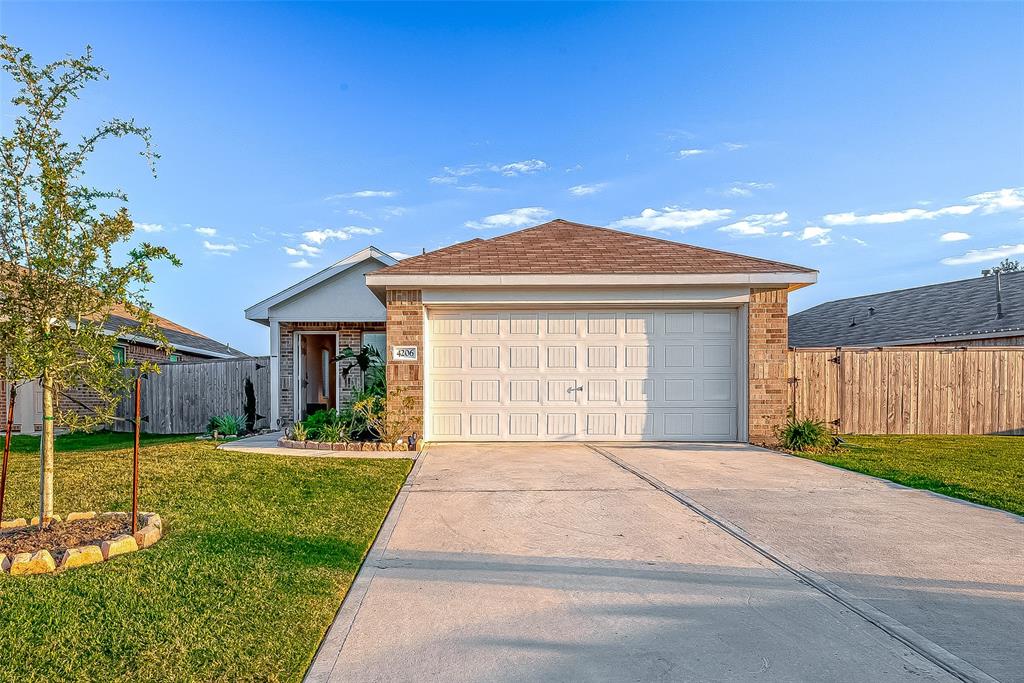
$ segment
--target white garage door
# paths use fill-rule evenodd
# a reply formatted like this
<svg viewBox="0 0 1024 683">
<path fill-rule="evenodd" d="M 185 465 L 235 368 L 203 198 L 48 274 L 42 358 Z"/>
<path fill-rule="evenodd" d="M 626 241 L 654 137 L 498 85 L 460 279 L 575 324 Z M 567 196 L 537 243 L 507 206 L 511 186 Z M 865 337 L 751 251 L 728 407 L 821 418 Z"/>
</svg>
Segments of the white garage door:
<svg viewBox="0 0 1024 683">
<path fill-rule="evenodd" d="M 428 310 L 429 328 L 427 375 L 429 439 L 441 441 L 492 440 L 737 440 L 737 312 L 733 309 L 487 311 L 450 311 Z"/>
</svg>

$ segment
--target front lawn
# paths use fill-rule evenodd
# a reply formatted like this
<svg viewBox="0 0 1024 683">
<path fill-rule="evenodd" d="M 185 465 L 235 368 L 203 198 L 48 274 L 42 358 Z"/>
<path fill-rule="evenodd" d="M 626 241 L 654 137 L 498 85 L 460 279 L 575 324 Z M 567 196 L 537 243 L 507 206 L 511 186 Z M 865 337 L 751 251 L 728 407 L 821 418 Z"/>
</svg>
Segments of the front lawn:
<svg viewBox="0 0 1024 683">
<path fill-rule="evenodd" d="M 7 680 L 226 680 L 300 680 L 412 464 L 408 459 L 338 459 L 258 455 L 216 451 L 212 443 L 191 440 L 143 446 L 140 508 L 161 512 L 166 537 L 151 549 L 54 576 L 12 577 L 0 573 L 0 678 Z M 58 514 L 76 510 L 129 510 L 131 450 L 109 450 L 109 440 L 120 436 L 98 435 L 65 440 L 55 459 L 55 509 Z M 38 476 L 37 443 L 24 438 L 12 456 L 4 518 L 36 515 Z"/>
<path fill-rule="evenodd" d="M 1024 515 L 1024 437 L 998 436 L 969 436 L 901 435 L 897 436 L 843 436 L 848 444 L 834 452 L 816 453 L 797 453 L 802 456 L 851 470 L 890 480 L 908 486 L 932 491 Z"/>
</svg>

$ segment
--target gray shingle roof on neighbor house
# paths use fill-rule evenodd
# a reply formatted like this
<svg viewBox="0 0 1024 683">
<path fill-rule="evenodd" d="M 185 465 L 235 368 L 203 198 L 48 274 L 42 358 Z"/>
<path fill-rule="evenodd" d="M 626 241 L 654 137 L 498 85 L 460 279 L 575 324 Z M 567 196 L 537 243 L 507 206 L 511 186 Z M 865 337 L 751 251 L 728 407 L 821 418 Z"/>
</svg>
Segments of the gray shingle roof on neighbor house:
<svg viewBox="0 0 1024 683">
<path fill-rule="evenodd" d="M 249 357 L 245 353 L 220 342 L 176 325 L 169 327 L 170 321 L 158 317 L 153 321 L 160 329 L 172 347 L 201 356 L 206 352 L 212 356 Z M 122 325 L 128 327 L 133 327 L 137 324 L 135 320 L 117 315 L 110 315 L 107 319 L 106 328 L 112 331 L 119 329 Z"/>
<path fill-rule="evenodd" d="M 926 343 L 952 337 L 989 336 L 1024 336 L 1024 272 L 1012 272 L 1001 275 L 1003 318 L 998 318 L 996 312 L 996 277 L 989 276 L 856 297 L 823 303 L 789 317 L 789 344 L 794 347 L 873 346 L 892 344 Z"/>
</svg>

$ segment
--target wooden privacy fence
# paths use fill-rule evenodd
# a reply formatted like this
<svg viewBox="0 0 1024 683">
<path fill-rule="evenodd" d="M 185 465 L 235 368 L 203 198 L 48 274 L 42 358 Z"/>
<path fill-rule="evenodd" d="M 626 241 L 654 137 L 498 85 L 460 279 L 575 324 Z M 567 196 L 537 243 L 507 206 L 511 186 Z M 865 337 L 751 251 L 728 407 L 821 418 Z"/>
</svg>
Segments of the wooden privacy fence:
<svg viewBox="0 0 1024 683">
<path fill-rule="evenodd" d="M 143 381 L 141 411 L 143 419 L 142 431 L 159 434 L 184 434 L 205 432 L 210 417 L 227 413 L 240 416 L 244 415 L 246 378 L 252 381 L 256 399 L 256 413 L 265 417 L 256 421 L 256 428 L 268 426 L 270 410 L 270 366 L 268 357 L 171 363 L 160 364 L 161 374 L 151 374 Z M 117 417 L 133 417 L 134 405 L 132 396 L 126 396 L 117 407 Z M 132 431 L 131 423 L 119 419 L 114 428 L 118 431 Z"/>
<path fill-rule="evenodd" d="M 841 434 L 989 434 L 1024 435 L 1024 347 L 909 348 L 905 347 L 867 348 L 791 349 L 789 355 L 790 405 L 797 418 L 813 418 L 833 424 Z"/>
</svg>

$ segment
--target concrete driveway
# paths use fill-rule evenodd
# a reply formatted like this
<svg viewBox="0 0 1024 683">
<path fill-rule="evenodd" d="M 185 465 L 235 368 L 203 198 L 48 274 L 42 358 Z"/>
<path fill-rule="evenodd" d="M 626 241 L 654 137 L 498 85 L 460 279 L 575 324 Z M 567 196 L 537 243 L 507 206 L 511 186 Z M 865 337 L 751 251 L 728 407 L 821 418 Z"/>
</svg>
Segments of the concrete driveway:
<svg viewBox="0 0 1024 683">
<path fill-rule="evenodd" d="M 1024 680 L 1015 643 L 1024 623 L 1024 563 L 1021 518 L 906 489 L 811 462 L 741 445 L 466 444 L 432 446 L 421 456 L 309 671 L 308 680 L 777 680 L 851 681 L 920 680 Z"/>
</svg>

